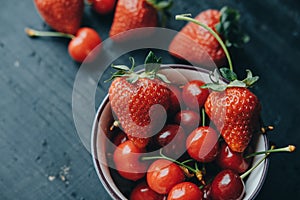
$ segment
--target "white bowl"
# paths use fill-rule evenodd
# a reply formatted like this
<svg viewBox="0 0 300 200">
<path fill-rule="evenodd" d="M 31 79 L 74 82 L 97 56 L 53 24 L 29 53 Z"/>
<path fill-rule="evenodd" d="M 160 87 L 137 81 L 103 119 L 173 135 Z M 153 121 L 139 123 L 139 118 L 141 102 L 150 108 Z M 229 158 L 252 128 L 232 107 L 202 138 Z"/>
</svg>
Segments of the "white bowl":
<svg viewBox="0 0 300 200">
<path fill-rule="evenodd" d="M 113 117 L 108 98 L 106 95 L 98 110 L 94 122 L 92 134 L 92 154 L 95 168 L 100 180 L 107 191 L 113 199 L 127 199 L 123 193 L 128 193 L 133 182 L 124 180 L 118 177 L 116 172 L 108 166 L 113 166 L 113 163 L 107 157 L 107 147 L 110 142 L 106 134 L 113 121 Z M 167 76 L 170 81 L 174 83 L 183 84 L 187 82 L 187 80 L 201 80 L 205 82 L 211 82 L 209 76 L 209 71 L 205 69 L 184 65 L 163 65 L 161 71 L 163 73 Z M 265 179 L 267 172 L 269 160 L 267 159 L 257 167 L 248 177 L 245 181 L 245 188 L 246 192 L 244 198 L 246 200 L 255 198 L 261 189 Z M 264 151 L 268 149 L 268 140 L 265 134 L 260 134 L 256 140 L 256 144 L 255 151 Z M 264 155 L 258 155 L 253 158 L 252 165 L 261 159 Z M 126 187 L 119 186 L 118 183 Z"/>
</svg>

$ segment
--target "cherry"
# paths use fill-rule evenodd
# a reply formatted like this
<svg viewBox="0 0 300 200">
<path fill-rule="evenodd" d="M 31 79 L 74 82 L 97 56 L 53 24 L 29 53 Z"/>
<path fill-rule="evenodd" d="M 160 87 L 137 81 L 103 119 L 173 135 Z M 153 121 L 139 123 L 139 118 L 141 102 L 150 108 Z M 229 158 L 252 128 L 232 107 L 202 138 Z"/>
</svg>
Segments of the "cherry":
<svg viewBox="0 0 300 200">
<path fill-rule="evenodd" d="M 239 200 L 243 198 L 245 191 L 245 186 L 243 181 L 240 177 L 235 171 L 229 169 L 221 171 L 217 174 L 213 181 L 211 185 L 211 195 L 214 200 L 226 200 L 230 199 Z"/>
<path fill-rule="evenodd" d="M 159 194 L 154 191 L 148 186 L 146 182 L 141 182 L 135 187 L 131 193 L 130 198 L 130 200 L 162 200 L 166 197 L 163 195 Z"/>
<path fill-rule="evenodd" d="M 186 154 L 185 154 L 177 160 L 176 160 L 172 158 L 168 157 L 162 153 L 162 149 L 160 149 L 160 151 L 159 155 L 155 156 L 147 156 L 140 158 L 143 160 L 151 160 L 155 159 L 164 160 L 168 161 L 178 166 L 180 166 L 182 172 L 189 178 L 193 177 L 195 176 L 202 184 L 206 184 L 205 183 L 203 179 L 203 175 L 207 172 L 206 171 L 203 167 L 201 170 L 198 168 L 198 163 L 196 162 L 194 162 L 194 169 L 189 163 L 195 160 L 191 159 L 186 160 L 182 161 L 178 161 L 181 160 L 182 160 L 183 157 L 185 157 Z M 164 174 L 167 172 L 163 172 Z"/>
<path fill-rule="evenodd" d="M 185 104 L 190 108 L 195 110 L 199 110 L 204 104 L 209 94 L 209 90 L 200 87 L 206 84 L 202 81 L 198 80 L 193 80 L 184 85 L 184 86 L 182 90 L 182 98 Z"/>
<path fill-rule="evenodd" d="M 102 41 L 98 33 L 93 29 L 85 27 L 84 27 L 82 28 L 81 28 L 77 31 L 76 36 L 69 34 L 59 32 L 55 32 L 39 31 L 27 28 L 26 27 L 25 32 L 31 37 L 37 37 L 35 36 L 44 37 L 44 36 L 51 37 L 63 37 L 71 39 L 71 40 L 68 46 L 68 51 L 70 55 L 75 61 L 79 62 L 83 62 L 88 56 Z M 92 59 L 94 58 L 90 57 L 88 58 Z"/>
<path fill-rule="evenodd" d="M 238 173 L 242 173 L 246 171 L 249 167 L 250 163 L 250 159 L 245 159 L 243 155 L 245 153 L 236 152 L 232 151 L 229 147 L 224 141 L 221 145 L 219 153 L 216 159 L 217 164 L 223 169 L 230 169 L 235 171 Z"/>
<path fill-rule="evenodd" d="M 202 192 L 203 190 L 203 199 L 206 200 L 211 200 L 211 184 L 208 184 L 204 186 Z"/>
<path fill-rule="evenodd" d="M 178 112 L 181 108 L 182 100 L 181 96 L 181 92 L 179 88 L 177 86 L 173 85 L 169 85 L 168 87 L 170 90 L 171 91 L 170 96 L 170 102 L 169 111 L 168 109 L 169 113 L 170 114 L 174 114 Z"/>
<path fill-rule="evenodd" d="M 83 62 L 87 57 L 102 41 L 100 37 L 97 32 L 93 29 L 85 27 L 84 28 L 80 28 L 77 32 L 75 37 L 73 38 L 69 44 L 68 49 L 70 55 L 75 61 L 79 62 Z"/>
<path fill-rule="evenodd" d="M 127 140 L 128 140 L 126 135 L 123 131 L 119 130 L 118 131 L 114 133 L 112 132 L 110 132 L 107 136 L 110 140 L 112 143 L 112 145 L 108 145 L 106 146 L 107 156 L 112 158 L 113 157 L 113 153 L 118 146 L 123 143 Z"/>
<path fill-rule="evenodd" d="M 127 179 L 135 181 L 140 179 L 144 176 L 146 172 L 148 167 L 148 163 L 146 162 L 141 161 L 140 158 L 141 154 L 144 153 L 144 150 L 139 148 L 135 146 L 133 142 L 129 140 L 127 140 L 116 148 L 114 152 L 113 158 L 115 165 L 116 169 L 121 176 Z"/>
<path fill-rule="evenodd" d="M 120 131 L 120 133 L 119 131 L 113 139 L 113 142 L 115 146 L 118 146 L 123 143 L 127 140 L 127 135 L 122 131 Z"/>
<path fill-rule="evenodd" d="M 93 10 L 94 10 L 98 13 L 103 15 L 111 13 L 114 9 L 116 2 L 116 0 L 89 0 L 89 1 L 92 5 Z"/>
<path fill-rule="evenodd" d="M 247 156 L 249 157 L 261 154 L 265 154 L 265 156 L 260 160 L 256 163 L 249 169 L 240 176 L 239 175 L 238 173 L 230 169 L 227 169 L 222 171 L 217 174 L 213 181 L 211 185 L 211 195 L 214 200 L 236 199 L 238 200 L 242 199 L 245 192 L 245 185 L 243 181 L 244 178 L 246 177 L 258 166 L 267 158 L 270 153 L 277 152 L 292 152 L 294 151 L 296 147 L 292 145 L 283 148 L 273 149 L 276 147 L 272 146 L 269 150 L 260 152 L 256 152 Z"/>
<path fill-rule="evenodd" d="M 136 146 L 139 148 L 141 148 L 141 149 L 146 147 L 148 144 L 150 140 L 150 138 L 144 138 L 134 137 L 128 134 L 127 136 L 129 140 L 131 140 L 134 144 Z"/>
<path fill-rule="evenodd" d="M 191 182 L 183 182 L 174 186 L 171 190 L 168 195 L 167 200 L 202 200 L 203 198 L 203 193 L 196 184 L 195 184 Z"/>
<path fill-rule="evenodd" d="M 168 156 L 173 158 L 177 158 L 181 156 L 185 151 L 185 146 L 183 142 L 186 138 L 185 133 L 182 127 L 178 125 L 172 124 L 168 124 L 170 125 L 166 125 L 155 137 L 155 141 L 159 147 L 163 147 L 163 153 Z"/>
<path fill-rule="evenodd" d="M 200 121 L 200 115 L 194 111 L 190 110 L 183 110 L 179 112 L 178 112 L 175 117 L 175 123 L 176 123 L 180 125 L 185 129 L 186 133 L 190 133 L 190 132 L 198 127 L 201 122 Z"/>
<path fill-rule="evenodd" d="M 203 126 L 194 130 L 188 137 L 186 141 L 186 148 L 189 155 L 194 159 L 200 162 L 209 162 L 213 161 L 216 157 L 218 153 L 219 146 L 218 141 L 218 135 L 215 130 L 207 126 Z"/>
<path fill-rule="evenodd" d="M 146 177 L 147 177 L 147 182 L 150 188 L 156 192 L 160 194 L 167 194 L 171 190 L 173 186 L 184 181 L 185 177 L 183 170 L 176 164 L 168 160 L 162 159 L 158 159 L 152 163 L 148 169 Z"/>
</svg>

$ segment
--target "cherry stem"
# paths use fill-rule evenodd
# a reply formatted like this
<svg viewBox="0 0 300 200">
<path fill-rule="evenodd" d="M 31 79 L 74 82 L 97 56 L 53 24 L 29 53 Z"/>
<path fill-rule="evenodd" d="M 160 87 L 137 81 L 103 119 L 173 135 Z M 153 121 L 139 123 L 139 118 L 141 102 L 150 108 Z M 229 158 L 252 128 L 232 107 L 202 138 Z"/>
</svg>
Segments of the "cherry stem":
<svg viewBox="0 0 300 200">
<path fill-rule="evenodd" d="M 268 157 L 270 153 L 266 153 L 266 155 L 253 166 L 239 177 L 242 179 L 244 179 L 246 177 L 256 168 Z M 270 150 L 273 150 L 275 147 L 276 146 L 271 146 Z"/>
<path fill-rule="evenodd" d="M 111 125 L 109 130 L 112 131 L 115 127 L 119 127 L 120 125 L 119 121 L 114 121 L 112 125 Z"/>
<path fill-rule="evenodd" d="M 25 28 L 25 31 L 28 36 L 33 37 L 60 37 L 72 39 L 75 37 L 74 35 L 60 32 L 41 31 L 36 30 L 29 28 Z"/>
<path fill-rule="evenodd" d="M 269 126 L 263 127 L 262 126 L 261 131 L 264 135 L 267 131 L 271 131 L 274 130 L 274 127 L 270 125 Z"/>
<path fill-rule="evenodd" d="M 203 107 L 202 109 L 202 126 L 205 126 L 205 120 L 206 122 L 205 118 L 206 120 L 205 115 L 205 111 Z"/>
<path fill-rule="evenodd" d="M 280 148 L 267 150 L 267 151 L 256 152 L 248 155 L 244 157 L 246 158 L 245 159 L 258 155 L 263 154 L 269 153 L 280 152 L 291 152 L 295 151 L 296 147 L 293 145 L 289 145 L 286 147 Z"/>
<path fill-rule="evenodd" d="M 194 159 L 190 159 L 183 161 L 182 164 L 189 163 L 187 162 L 192 162 L 193 160 Z"/>
<path fill-rule="evenodd" d="M 180 166 L 184 167 L 196 174 L 197 173 L 199 173 L 199 169 L 195 169 L 187 165 L 184 164 L 193 160 L 190 160 L 192 159 L 182 162 L 180 162 L 164 155 L 162 152 L 162 150 L 161 148 L 159 152 L 160 156 L 143 157 L 141 159 L 145 161 L 148 160 L 161 159 L 165 159 L 175 163 L 179 165 Z"/>
<path fill-rule="evenodd" d="M 233 71 L 233 67 L 230 55 L 226 46 L 218 34 L 211 28 L 197 20 L 194 20 L 196 19 L 189 17 L 192 15 L 190 14 L 184 14 L 182 15 L 176 15 L 175 19 L 178 20 L 182 20 L 191 22 L 196 24 L 202 27 L 211 33 L 217 40 L 221 46 L 226 56 L 228 61 L 229 67 L 230 70 Z"/>
</svg>

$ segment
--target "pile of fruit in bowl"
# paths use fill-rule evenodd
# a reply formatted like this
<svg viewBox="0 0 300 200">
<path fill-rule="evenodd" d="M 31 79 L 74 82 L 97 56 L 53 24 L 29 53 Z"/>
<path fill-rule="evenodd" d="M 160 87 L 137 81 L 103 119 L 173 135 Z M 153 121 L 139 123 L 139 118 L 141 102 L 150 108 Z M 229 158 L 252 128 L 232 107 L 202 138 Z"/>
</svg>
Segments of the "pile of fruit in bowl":
<svg viewBox="0 0 300 200">
<path fill-rule="evenodd" d="M 296 147 L 292 145 L 282 148 L 269 147 L 265 132 L 274 128 L 270 126 L 264 127 L 260 117 L 261 105 L 256 95 L 248 89 L 257 82 L 259 76 L 253 76 L 251 71 L 247 69 L 247 77 L 240 81 L 233 70 L 232 62 L 225 44 L 217 33 L 207 25 L 186 15 L 178 15 L 176 19 L 189 21 L 202 27 L 212 34 L 221 46 L 228 61 L 229 68 L 222 68 L 209 71 L 197 67 L 178 65 L 161 65 L 161 59 L 150 52 L 145 60 L 143 71 L 135 72 L 135 60 L 130 57 L 131 67 L 124 65 L 112 65 L 117 70 L 112 76 L 108 94 L 99 108 L 94 124 L 92 136 L 92 147 L 95 166 L 100 179 L 107 190 L 114 199 L 159 199 L 178 200 L 211 199 L 215 200 L 230 199 L 236 200 L 245 199 L 254 199 L 261 188 L 265 178 L 268 165 L 267 156 L 273 152 L 292 152 Z"/>
<path fill-rule="evenodd" d="M 109 89 L 109 94 L 104 100 L 98 111 L 95 121 L 92 142 L 95 165 L 98 174 L 103 184 L 112 197 L 116 199 L 253 199 L 259 191 L 264 181 L 268 165 L 267 155 L 275 151 L 294 151 L 294 146 L 277 149 L 268 146 L 268 141 L 264 133 L 266 128 L 262 126 L 260 118 L 261 107 L 258 99 L 247 87 L 253 84 L 257 79 L 250 71 L 244 81 L 238 81 L 234 72 L 228 69 L 220 69 L 221 77 L 218 73 L 195 67 L 182 65 L 160 65 L 161 60 L 150 52 L 145 61 L 145 70 L 138 73 L 134 72 L 134 62 L 132 58 L 132 68 L 122 65 L 113 66 L 117 71 L 112 77 L 113 81 Z"/>
</svg>

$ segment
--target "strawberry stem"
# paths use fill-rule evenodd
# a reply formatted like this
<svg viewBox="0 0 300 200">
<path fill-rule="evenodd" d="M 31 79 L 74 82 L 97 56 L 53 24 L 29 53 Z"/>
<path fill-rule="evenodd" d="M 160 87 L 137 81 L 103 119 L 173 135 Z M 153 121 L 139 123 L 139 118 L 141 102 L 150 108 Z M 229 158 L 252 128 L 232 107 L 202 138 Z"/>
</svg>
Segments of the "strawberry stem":
<svg viewBox="0 0 300 200">
<path fill-rule="evenodd" d="M 25 32 L 28 36 L 33 37 L 62 37 L 72 39 L 75 37 L 74 35 L 60 32 L 41 31 L 36 30 L 29 28 L 25 28 Z"/>
<path fill-rule="evenodd" d="M 266 151 L 257 152 L 250 154 L 245 157 L 246 159 L 257 155 L 269 153 L 280 152 L 291 152 L 295 151 L 296 147 L 293 145 L 289 145 L 286 147 L 274 149 L 270 149 Z"/>
<path fill-rule="evenodd" d="M 266 153 L 266 155 L 253 166 L 239 177 L 242 179 L 244 179 L 246 177 L 256 168 L 268 157 L 270 153 Z M 276 146 L 271 146 L 270 150 L 273 150 L 275 147 Z"/>
<path fill-rule="evenodd" d="M 221 46 L 226 56 L 228 61 L 229 67 L 230 70 L 233 71 L 233 67 L 230 55 L 226 46 L 218 34 L 212 29 L 205 24 L 201 23 L 200 21 L 196 20 L 195 19 L 190 17 L 192 15 L 188 14 L 184 14 L 182 15 L 176 15 L 175 19 L 177 20 L 181 20 L 191 22 L 196 24 L 202 27 L 211 33 L 217 40 Z"/>
</svg>

